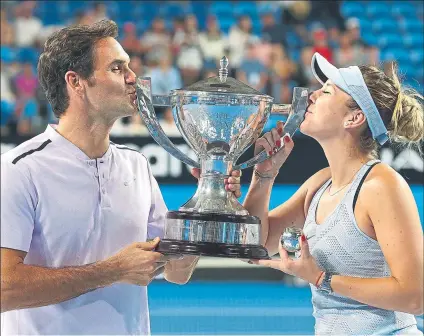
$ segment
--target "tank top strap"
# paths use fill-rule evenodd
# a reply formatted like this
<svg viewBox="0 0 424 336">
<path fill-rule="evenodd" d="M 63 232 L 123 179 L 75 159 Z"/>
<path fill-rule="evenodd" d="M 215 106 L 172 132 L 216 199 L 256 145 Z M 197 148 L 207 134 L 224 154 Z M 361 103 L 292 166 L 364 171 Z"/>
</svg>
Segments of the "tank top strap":
<svg viewBox="0 0 424 336">
<path fill-rule="evenodd" d="M 376 160 L 374 159 L 369 161 L 363 165 L 355 176 L 350 187 L 345 196 L 343 200 L 343 202 L 347 204 L 348 205 L 348 209 L 353 209 L 354 202 L 356 202 L 356 199 L 363 182 L 370 171 L 372 167 L 381 162 L 380 160 Z"/>
</svg>

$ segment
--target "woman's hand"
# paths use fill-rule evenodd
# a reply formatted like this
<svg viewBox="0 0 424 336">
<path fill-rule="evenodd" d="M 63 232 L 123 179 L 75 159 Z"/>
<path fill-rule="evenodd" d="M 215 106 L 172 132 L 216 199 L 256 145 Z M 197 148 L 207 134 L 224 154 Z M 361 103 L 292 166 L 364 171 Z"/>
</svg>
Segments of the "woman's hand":
<svg viewBox="0 0 424 336">
<path fill-rule="evenodd" d="M 225 189 L 228 191 L 232 191 L 236 198 L 238 198 L 241 196 L 240 185 L 241 170 L 236 170 L 236 171 L 232 171 L 229 177 L 224 180 L 225 185 Z M 191 173 L 195 178 L 199 179 L 200 175 L 200 169 L 198 168 L 192 168 Z"/>
<path fill-rule="evenodd" d="M 282 248 L 281 241 L 279 247 L 280 260 L 250 260 L 250 263 L 254 264 L 261 265 L 279 270 L 285 273 L 296 276 L 314 285 L 316 284 L 318 279 L 322 273 L 322 270 L 320 269 L 312 255 L 310 253 L 309 246 L 305 236 L 303 235 L 299 238 L 301 249 L 301 256 L 297 259 L 291 259 L 288 254 L 286 250 Z"/>
<path fill-rule="evenodd" d="M 260 138 L 256 142 L 254 151 L 255 155 L 261 151 L 263 147 L 269 156 L 270 156 L 279 149 L 283 144 L 284 148 L 277 154 L 268 159 L 261 163 L 256 165 L 255 168 L 259 173 L 264 173 L 271 176 L 276 176 L 283 163 L 285 162 L 288 156 L 292 150 L 294 146 L 294 144 L 289 134 L 284 135 L 282 139 L 281 137 L 284 133 L 284 122 L 278 122 L 277 127 L 266 133 Z"/>
</svg>

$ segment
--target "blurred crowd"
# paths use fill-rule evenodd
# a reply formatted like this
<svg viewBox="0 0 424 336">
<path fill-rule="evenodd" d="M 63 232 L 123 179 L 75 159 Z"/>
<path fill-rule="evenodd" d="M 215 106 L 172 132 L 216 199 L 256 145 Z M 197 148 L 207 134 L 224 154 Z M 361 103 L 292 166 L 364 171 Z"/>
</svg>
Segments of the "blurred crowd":
<svg viewBox="0 0 424 336">
<path fill-rule="evenodd" d="M 152 90 L 154 94 L 167 94 L 173 89 L 184 87 L 204 78 L 217 75 L 220 60 L 224 54 L 228 57 L 231 75 L 261 92 L 273 96 L 276 102 L 291 103 L 293 87 L 304 86 L 314 89 L 319 87 L 310 69 L 312 54 L 317 51 L 338 67 L 356 64 L 379 64 L 379 52 L 377 48 L 366 44 L 361 38 L 359 22 L 356 18 L 344 18 L 340 13 L 340 1 L 328 1 L 290 1 L 260 2 L 260 29 L 254 29 L 250 15 L 240 14 L 236 22 L 225 30 L 220 27 L 220 19 L 211 13 L 207 15 L 203 30 L 199 28 L 198 18 L 192 13 L 174 17 L 171 22 L 157 15 L 146 30 L 140 32 L 135 22 L 130 21 L 119 23 L 120 29 L 119 40 L 131 58 L 130 68 L 139 76 L 150 76 L 152 80 Z M 47 37 L 62 26 L 73 24 L 89 24 L 108 17 L 108 2 L 93 2 L 89 8 L 77 13 L 71 22 L 65 22 L 61 25 L 46 25 L 34 13 L 38 4 L 35 0 L 2 2 L 1 17 L 1 134 L 32 134 L 42 131 L 47 123 L 57 122 L 38 83 L 36 67 L 39 54 Z M 111 132 L 115 135 L 140 135 L 148 134 L 141 120 L 139 116 L 119 120 Z M 178 135 L 170 109 L 158 109 L 162 126 L 168 135 Z"/>
</svg>

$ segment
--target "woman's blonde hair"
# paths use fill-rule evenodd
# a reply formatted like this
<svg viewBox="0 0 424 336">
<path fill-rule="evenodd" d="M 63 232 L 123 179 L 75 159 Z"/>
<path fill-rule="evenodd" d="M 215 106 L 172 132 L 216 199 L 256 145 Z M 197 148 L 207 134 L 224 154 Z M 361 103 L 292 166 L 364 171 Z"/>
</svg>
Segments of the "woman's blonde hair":
<svg viewBox="0 0 424 336">
<path fill-rule="evenodd" d="M 373 66 L 358 66 L 370 93 L 388 131 L 391 143 L 416 147 L 421 154 L 421 143 L 424 138 L 424 112 L 423 108 L 424 98 L 414 89 L 402 86 L 398 77 L 395 65 L 392 65 L 392 76 L 387 76 L 383 71 Z M 377 158 L 378 143 L 373 138 L 368 126 L 360 136 L 360 147 L 363 152 L 370 153 Z M 353 99 L 348 102 L 348 107 L 355 110 L 360 108 Z"/>
</svg>

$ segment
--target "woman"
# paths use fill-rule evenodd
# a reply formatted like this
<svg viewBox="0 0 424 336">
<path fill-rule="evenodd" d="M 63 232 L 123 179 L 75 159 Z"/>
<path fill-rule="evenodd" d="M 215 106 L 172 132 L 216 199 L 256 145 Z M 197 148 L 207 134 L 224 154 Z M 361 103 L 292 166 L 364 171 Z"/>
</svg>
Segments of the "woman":
<svg viewBox="0 0 424 336">
<path fill-rule="evenodd" d="M 231 27 L 229 31 L 228 36 L 229 57 L 232 71 L 239 68 L 244 57 L 246 46 L 247 41 L 253 37 L 252 30 L 252 21 L 249 15 L 242 15 L 238 18 L 238 22 Z"/>
<path fill-rule="evenodd" d="M 280 270 L 308 281 L 311 285 L 316 334 L 419 334 L 414 316 L 423 313 L 423 237 L 419 216 L 412 192 L 403 178 L 390 167 L 375 159 L 378 142 L 381 146 L 390 136 L 391 140 L 418 144 L 423 138 L 423 108 L 418 101 L 419 95 L 403 91 L 395 74 L 392 79 L 374 67 L 366 66 L 337 69 L 316 52 L 312 60 L 313 73 L 324 86 L 311 95 L 309 108 L 299 130 L 319 141 L 330 165 L 309 178 L 289 200 L 268 212 L 270 193 L 275 176 L 295 144 L 287 134 L 283 138 L 285 148 L 272 158 L 257 166 L 244 205 L 251 215 L 259 216 L 263 223 L 262 239 L 271 256 L 279 251 L 281 259 L 255 261 L 251 262 Z M 290 259 L 279 243 L 284 228 L 293 226 L 304 229 L 300 240 L 301 258 Z M 269 153 L 281 146 L 282 124 L 256 141 L 256 150 L 263 146 Z"/>
<path fill-rule="evenodd" d="M 199 33 L 199 45 L 202 53 L 205 60 L 213 63 L 214 64 L 219 64 L 219 61 L 225 53 L 227 46 L 226 36 L 221 32 L 218 19 L 214 16 L 208 16 L 206 23 L 206 28 L 204 32 Z"/>
</svg>

